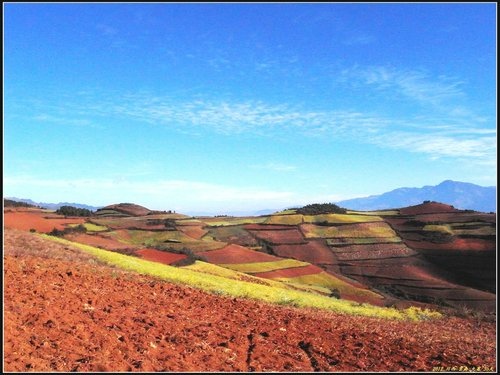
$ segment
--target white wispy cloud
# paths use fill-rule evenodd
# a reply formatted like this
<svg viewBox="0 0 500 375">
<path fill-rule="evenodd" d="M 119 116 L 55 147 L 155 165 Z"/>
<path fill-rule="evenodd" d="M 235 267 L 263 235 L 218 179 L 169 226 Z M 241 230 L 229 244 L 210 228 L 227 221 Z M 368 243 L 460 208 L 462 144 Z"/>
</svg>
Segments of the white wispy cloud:
<svg viewBox="0 0 500 375">
<path fill-rule="evenodd" d="M 362 85 L 369 86 L 393 95 L 401 95 L 411 99 L 422 103 L 434 105 L 439 104 L 446 100 L 454 99 L 465 95 L 463 88 L 465 82 L 456 78 L 442 75 L 433 77 L 424 70 L 410 69 L 400 69 L 389 66 L 370 66 L 366 67 L 356 66 L 342 70 L 339 79 L 342 82 L 347 82 L 354 85 Z"/>
<path fill-rule="evenodd" d="M 76 101 L 67 101 L 58 108 L 48 107 L 42 112 L 31 117 L 42 122 L 48 122 L 84 125 L 109 119 L 135 120 L 157 126 L 162 126 L 181 132 L 195 134 L 213 132 L 226 136 L 245 133 L 268 137 L 285 137 L 289 134 L 334 140 L 347 140 L 359 143 L 373 144 L 382 147 L 420 153 L 433 158 L 457 158 L 474 160 L 483 165 L 491 164 L 491 160 L 496 159 L 496 130 L 492 128 L 494 121 L 463 106 L 454 106 L 452 111 L 431 111 L 427 114 L 400 116 L 393 116 L 349 110 L 308 110 L 303 107 L 286 104 L 271 104 L 260 101 L 212 100 L 204 98 L 194 98 L 181 100 L 170 97 L 153 95 L 145 92 L 96 96 L 87 94 Z M 431 84 L 422 79 L 419 84 L 407 84 L 408 94 L 417 100 L 430 100 L 431 96 L 442 98 L 462 94 L 456 82 L 450 85 Z M 373 76 L 365 79 L 379 86 L 389 81 L 388 85 L 403 87 L 404 78 L 395 78 L 394 72 L 383 70 L 373 70 Z M 279 164 L 259 165 L 263 168 L 285 171 L 294 170 Z M 421 79 L 410 75 L 409 81 L 417 82 Z M 70 120 L 71 112 L 78 115 L 77 119 Z"/>
</svg>

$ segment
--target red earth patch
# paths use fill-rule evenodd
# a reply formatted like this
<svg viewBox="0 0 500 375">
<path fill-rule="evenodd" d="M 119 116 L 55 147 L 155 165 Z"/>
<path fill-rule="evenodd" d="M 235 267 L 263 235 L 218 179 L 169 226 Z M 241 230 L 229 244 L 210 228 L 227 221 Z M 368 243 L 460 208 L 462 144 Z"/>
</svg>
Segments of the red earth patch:
<svg viewBox="0 0 500 375">
<path fill-rule="evenodd" d="M 235 264 L 246 263 L 269 262 L 278 261 L 282 259 L 272 255 L 252 250 L 245 247 L 233 244 L 231 244 L 220 249 L 197 253 L 211 263 L 218 264 Z"/>
<path fill-rule="evenodd" d="M 38 232 L 46 233 L 51 231 L 55 228 L 62 231 L 68 224 L 82 224 L 86 221 L 85 218 L 63 218 L 57 215 L 41 211 L 29 210 L 31 211 L 13 211 L 9 210 L 4 212 L 4 227 L 9 228 L 27 231 L 34 229 Z"/>
<path fill-rule="evenodd" d="M 291 258 L 315 264 L 336 264 L 337 260 L 336 257 L 330 248 L 320 241 L 310 241 L 305 244 L 295 244 L 273 245 L 273 250 L 276 255 L 286 258 Z"/>
<path fill-rule="evenodd" d="M 157 262 L 169 265 L 180 260 L 188 258 L 186 254 L 179 254 L 162 251 L 155 249 L 149 249 L 145 248 L 145 249 L 136 250 L 136 254 L 140 255 L 140 257 L 146 260 Z"/>
</svg>

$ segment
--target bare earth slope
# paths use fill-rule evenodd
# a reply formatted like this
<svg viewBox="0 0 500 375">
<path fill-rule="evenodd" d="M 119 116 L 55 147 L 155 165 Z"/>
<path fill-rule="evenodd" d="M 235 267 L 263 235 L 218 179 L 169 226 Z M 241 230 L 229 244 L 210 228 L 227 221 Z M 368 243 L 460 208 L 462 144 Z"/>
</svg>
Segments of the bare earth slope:
<svg viewBox="0 0 500 375">
<path fill-rule="evenodd" d="M 5 235 L 4 258 L 4 371 L 307 371 L 431 371 L 439 366 L 467 369 L 495 370 L 495 324 L 454 318 L 416 323 L 347 316 L 330 313 L 268 305 L 247 300 L 225 298 L 122 271 L 98 264 L 88 256 L 66 247 L 37 237 L 30 233 L 6 229 Z"/>
</svg>

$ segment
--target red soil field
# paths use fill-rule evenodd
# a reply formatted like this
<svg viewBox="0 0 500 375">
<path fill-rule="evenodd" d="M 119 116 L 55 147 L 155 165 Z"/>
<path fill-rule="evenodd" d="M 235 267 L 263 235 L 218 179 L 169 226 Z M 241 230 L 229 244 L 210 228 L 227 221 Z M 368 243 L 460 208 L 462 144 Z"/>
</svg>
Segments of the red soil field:
<svg viewBox="0 0 500 375">
<path fill-rule="evenodd" d="M 72 234 L 70 235 L 66 235 L 65 238 L 72 241 L 109 250 L 118 250 L 134 248 L 134 246 L 130 244 L 125 244 L 111 238 L 105 238 L 100 235 L 96 234 L 92 235 L 86 234 Z"/>
<path fill-rule="evenodd" d="M 496 223 L 496 214 L 472 213 L 443 213 L 441 214 L 428 214 L 418 215 L 414 217 L 414 219 L 425 223 L 439 222 L 446 223 L 463 223 L 468 222 L 481 221 L 489 223 Z"/>
<path fill-rule="evenodd" d="M 46 233 L 51 231 L 55 228 L 59 230 L 63 230 L 67 224 L 83 224 L 86 220 L 83 218 L 70 218 L 66 219 L 56 215 L 41 211 L 9 211 L 4 211 L 4 227 L 9 228 L 27 231 L 34 229 L 38 232 Z"/>
<path fill-rule="evenodd" d="M 279 245 L 273 245 L 272 247 L 275 254 L 281 257 L 287 258 L 291 258 L 315 264 L 337 264 L 337 259 L 333 252 L 321 241 L 316 241 L 312 240 L 305 244 L 301 244 L 297 245 L 293 244 Z"/>
<path fill-rule="evenodd" d="M 441 213 L 456 212 L 460 211 L 449 205 L 441 203 L 435 202 L 430 202 L 404 208 L 400 209 L 400 215 L 413 215 L 433 213 Z"/>
<path fill-rule="evenodd" d="M 21 234 L 14 242 L 6 237 L 4 266 L 4 372 L 131 372 L 272 372 L 367 372 L 424 371 L 455 366 L 470 369 L 480 366 L 483 371 L 496 371 L 496 323 L 450 317 L 435 321 L 406 322 L 351 316 L 313 310 L 271 305 L 243 299 L 226 298 L 100 265 L 75 257 L 70 260 L 34 257 L 39 245 L 28 248 L 30 233 Z M 64 246 L 46 241 L 55 253 L 68 254 Z M 23 250 L 14 250 L 19 242 Z"/>
<path fill-rule="evenodd" d="M 301 233 L 297 228 L 291 229 L 288 226 L 288 230 L 266 230 L 250 231 L 256 237 L 264 240 L 272 244 L 295 244 L 306 243 L 306 242 Z"/>
<path fill-rule="evenodd" d="M 177 230 L 194 239 L 200 240 L 208 231 L 202 228 L 202 226 L 184 225 L 177 225 L 176 228 Z"/>
<path fill-rule="evenodd" d="M 144 249 L 136 250 L 136 254 L 140 255 L 141 258 L 151 261 L 162 263 L 168 265 L 180 260 L 188 258 L 185 254 L 179 254 L 162 251 L 154 249 Z"/>
<path fill-rule="evenodd" d="M 436 243 L 425 241 L 419 241 L 405 240 L 404 242 L 410 247 L 414 249 L 444 250 L 457 251 L 493 251 L 496 249 L 496 245 L 494 241 L 492 241 L 474 238 L 454 238 L 451 242 L 443 243 Z"/>
<path fill-rule="evenodd" d="M 197 253 L 211 263 L 218 264 L 234 264 L 245 263 L 268 262 L 278 261 L 283 259 L 268 254 L 256 251 L 234 244 L 230 244 L 221 249 L 202 252 Z"/>
<path fill-rule="evenodd" d="M 271 271 L 251 274 L 254 276 L 271 279 L 276 278 L 289 278 L 302 276 L 316 274 L 323 272 L 324 270 L 314 265 L 306 265 L 308 266 L 290 268 Z"/>
<path fill-rule="evenodd" d="M 370 244 L 368 245 L 357 245 L 343 246 L 338 248 L 332 247 L 332 250 L 338 259 L 339 260 L 374 259 L 383 260 L 384 258 L 405 257 L 417 255 L 417 253 L 403 244 Z"/>
</svg>

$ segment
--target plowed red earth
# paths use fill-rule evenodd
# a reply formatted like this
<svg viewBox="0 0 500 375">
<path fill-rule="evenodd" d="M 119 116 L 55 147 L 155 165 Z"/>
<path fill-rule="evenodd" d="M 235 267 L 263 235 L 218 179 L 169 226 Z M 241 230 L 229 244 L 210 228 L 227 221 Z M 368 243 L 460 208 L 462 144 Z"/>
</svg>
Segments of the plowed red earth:
<svg viewBox="0 0 500 375">
<path fill-rule="evenodd" d="M 197 253 L 211 263 L 220 264 L 236 264 L 243 263 L 266 262 L 270 262 L 282 260 L 283 259 L 268 254 L 256 251 L 234 244 L 231 244 L 220 249 Z"/>
<path fill-rule="evenodd" d="M 437 202 L 431 202 L 429 203 L 425 203 L 400 209 L 400 215 L 411 215 L 424 214 L 437 213 L 460 212 L 452 206 L 445 204 Z"/>
<path fill-rule="evenodd" d="M 295 244 L 306 243 L 300 231 L 293 226 L 293 229 L 283 230 L 263 230 L 251 231 L 254 236 L 260 239 L 267 241 L 272 244 Z"/>
<path fill-rule="evenodd" d="M 187 255 L 183 254 L 179 254 L 162 251 L 154 249 L 142 249 L 135 251 L 139 256 L 144 259 L 161 263 L 168 265 L 183 259 L 187 259 Z"/>
<path fill-rule="evenodd" d="M 444 250 L 455 251 L 495 251 L 495 242 L 476 238 L 454 238 L 452 241 L 444 243 L 437 243 L 425 241 L 419 241 L 405 240 L 405 243 L 410 247 L 414 249 Z"/>
<path fill-rule="evenodd" d="M 274 245 L 273 250 L 276 255 L 286 258 L 292 258 L 316 264 L 337 264 L 337 259 L 333 252 L 321 241 L 316 241 L 312 240 L 305 244 L 296 244 Z"/>
<path fill-rule="evenodd" d="M 64 237 L 72 241 L 76 242 L 106 249 L 111 250 L 116 250 L 129 249 L 135 246 L 130 244 L 125 244 L 111 238 L 105 238 L 100 235 L 96 234 L 91 235 L 87 234 L 71 234 Z"/>
<path fill-rule="evenodd" d="M 192 238 L 200 240 L 204 235 L 208 233 L 209 232 L 201 227 L 203 226 L 184 225 L 180 225 L 176 227 L 178 231 L 179 231 Z"/>
<path fill-rule="evenodd" d="M 87 256 L 64 246 L 35 237 L 28 233 L 5 231 L 4 278 L 4 370 L 8 372 L 47 371 L 143 371 L 303 371 L 431 371 L 437 367 L 478 368 L 494 371 L 496 362 L 495 324 L 454 318 L 416 323 L 347 316 L 318 311 L 274 306 L 248 300 L 225 298 L 97 264 Z M 45 250 L 35 257 L 42 244 Z"/>
<path fill-rule="evenodd" d="M 63 230 L 67 224 L 81 224 L 85 222 L 85 218 L 71 218 L 67 219 L 51 214 L 39 211 L 28 211 L 16 210 L 18 211 L 4 212 L 4 226 L 7 228 L 18 229 L 28 231 L 34 229 L 39 232 L 50 232 L 55 228 L 59 230 Z M 46 218 L 51 216 L 53 218 Z"/>
</svg>

